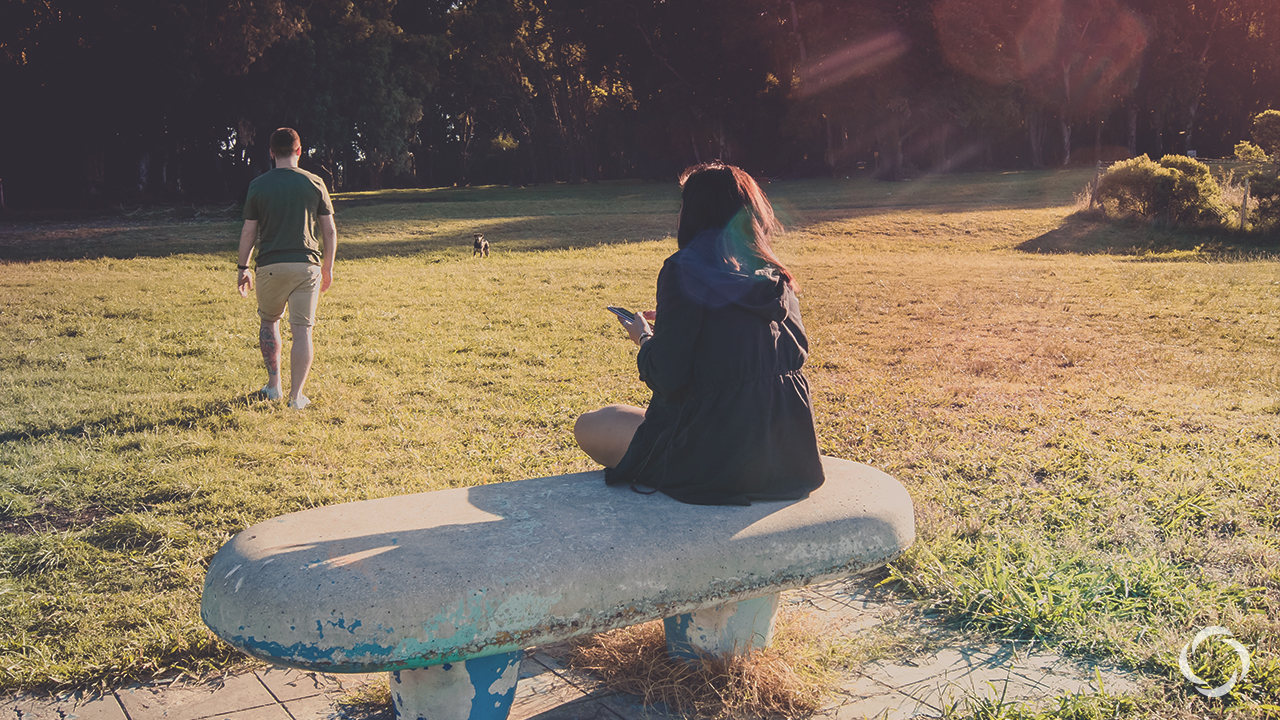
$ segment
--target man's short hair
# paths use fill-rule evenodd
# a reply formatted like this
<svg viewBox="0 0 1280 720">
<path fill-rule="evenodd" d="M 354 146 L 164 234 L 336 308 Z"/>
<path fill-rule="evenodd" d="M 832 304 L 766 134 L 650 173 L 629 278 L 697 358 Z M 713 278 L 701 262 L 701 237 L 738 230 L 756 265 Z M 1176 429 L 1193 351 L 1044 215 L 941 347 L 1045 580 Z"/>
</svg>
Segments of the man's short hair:
<svg viewBox="0 0 1280 720">
<path fill-rule="evenodd" d="M 270 139 L 270 146 L 274 158 L 286 158 L 291 156 L 301 148 L 300 138 L 297 132 L 291 128 L 283 127 L 273 132 Z"/>
</svg>

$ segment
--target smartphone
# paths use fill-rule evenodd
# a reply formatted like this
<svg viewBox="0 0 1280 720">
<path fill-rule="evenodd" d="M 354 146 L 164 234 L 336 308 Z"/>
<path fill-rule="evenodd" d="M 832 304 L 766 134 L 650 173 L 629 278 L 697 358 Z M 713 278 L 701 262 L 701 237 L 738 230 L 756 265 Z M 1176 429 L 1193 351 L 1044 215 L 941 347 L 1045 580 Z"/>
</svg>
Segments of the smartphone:
<svg viewBox="0 0 1280 720">
<path fill-rule="evenodd" d="M 616 306 L 607 306 L 606 309 L 612 312 L 620 318 L 628 322 L 634 322 L 634 313 L 624 308 Z"/>
</svg>

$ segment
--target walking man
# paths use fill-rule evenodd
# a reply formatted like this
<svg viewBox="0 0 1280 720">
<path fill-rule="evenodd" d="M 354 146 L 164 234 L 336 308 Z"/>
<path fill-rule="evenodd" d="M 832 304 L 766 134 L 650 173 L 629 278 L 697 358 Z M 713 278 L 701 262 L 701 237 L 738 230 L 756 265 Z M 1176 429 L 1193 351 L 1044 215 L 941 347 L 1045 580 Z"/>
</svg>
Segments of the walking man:
<svg viewBox="0 0 1280 720">
<path fill-rule="evenodd" d="M 330 288 L 338 238 L 331 201 L 325 183 L 318 177 L 297 167 L 301 153 L 300 137 L 292 128 L 280 128 L 270 136 L 270 153 L 276 167 L 251 181 L 244 207 L 244 223 L 239 241 L 238 289 L 243 298 L 256 286 L 260 326 L 259 341 L 269 380 L 261 391 L 269 400 L 283 397 L 280 373 L 281 339 L 279 324 L 287 303 L 292 334 L 290 357 L 291 375 L 288 408 L 301 410 L 311 402 L 302 393 L 313 359 L 312 333 L 320 293 Z M 257 246 L 256 275 L 249 267 L 250 255 Z M 322 239 L 316 237 L 317 224 Z"/>
</svg>

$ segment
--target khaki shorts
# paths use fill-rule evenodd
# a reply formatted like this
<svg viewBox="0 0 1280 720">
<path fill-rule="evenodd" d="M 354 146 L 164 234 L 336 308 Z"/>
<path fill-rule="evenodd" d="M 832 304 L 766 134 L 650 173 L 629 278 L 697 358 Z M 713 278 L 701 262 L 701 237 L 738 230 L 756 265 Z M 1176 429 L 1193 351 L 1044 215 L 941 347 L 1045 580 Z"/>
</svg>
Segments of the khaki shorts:
<svg viewBox="0 0 1280 720">
<path fill-rule="evenodd" d="M 256 268 L 256 291 L 259 315 L 264 322 L 273 323 L 281 319 L 287 302 L 291 325 L 315 326 L 316 311 L 320 294 L 321 270 L 319 266 L 301 262 L 276 263 Z"/>
</svg>

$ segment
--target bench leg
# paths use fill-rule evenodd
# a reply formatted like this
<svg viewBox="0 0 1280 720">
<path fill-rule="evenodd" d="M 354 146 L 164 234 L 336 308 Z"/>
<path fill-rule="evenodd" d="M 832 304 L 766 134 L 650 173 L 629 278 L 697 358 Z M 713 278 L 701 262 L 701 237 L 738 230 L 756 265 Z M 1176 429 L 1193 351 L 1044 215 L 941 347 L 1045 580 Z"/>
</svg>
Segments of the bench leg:
<svg viewBox="0 0 1280 720">
<path fill-rule="evenodd" d="M 701 654 L 719 656 L 742 655 L 754 649 L 766 647 L 772 639 L 774 623 L 780 600 L 780 594 L 776 593 L 763 597 L 728 603 L 668 618 L 664 622 L 669 656 L 675 659 L 698 660 Z"/>
<path fill-rule="evenodd" d="M 462 662 L 409 670 L 390 672 L 390 685 L 395 707 L 397 720 L 505 720 L 509 714 L 515 693 L 523 651 L 470 659 Z"/>
</svg>

